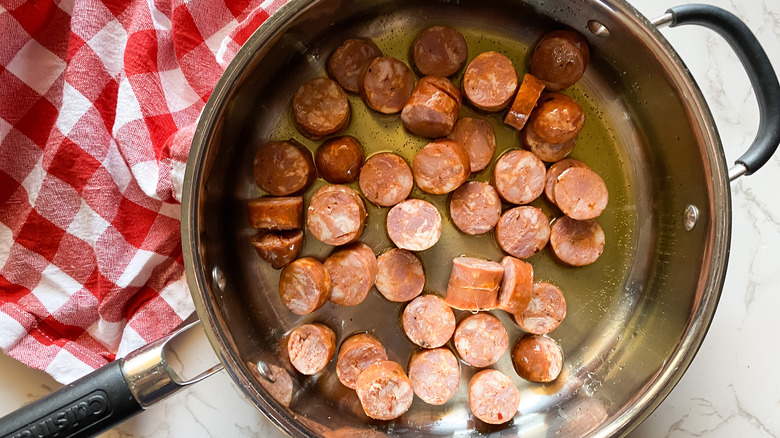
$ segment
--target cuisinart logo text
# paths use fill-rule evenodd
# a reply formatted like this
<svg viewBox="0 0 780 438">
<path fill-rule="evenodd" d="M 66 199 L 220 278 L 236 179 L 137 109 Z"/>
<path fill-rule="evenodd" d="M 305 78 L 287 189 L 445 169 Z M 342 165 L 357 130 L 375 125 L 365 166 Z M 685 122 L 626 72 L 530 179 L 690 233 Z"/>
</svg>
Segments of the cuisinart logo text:
<svg viewBox="0 0 780 438">
<path fill-rule="evenodd" d="M 78 432 L 106 418 L 111 412 L 111 407 L 106 393 L 101 390 L 97 390 L 58 410 L 44 416 L 12 434 L 9 438 L 66 438 L 72 433 Z"/>
</svg>

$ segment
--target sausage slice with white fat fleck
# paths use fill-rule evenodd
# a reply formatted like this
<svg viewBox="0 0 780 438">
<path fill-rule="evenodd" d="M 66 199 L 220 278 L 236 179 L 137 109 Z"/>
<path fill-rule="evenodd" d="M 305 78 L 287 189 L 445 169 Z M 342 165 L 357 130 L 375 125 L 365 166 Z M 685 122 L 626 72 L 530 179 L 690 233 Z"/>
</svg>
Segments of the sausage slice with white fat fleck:
<svg viewBox="0 0 780 438">
<path fill-rule="evenodd" d="M 330 295 L 331 285 L 330 276 L 322 263 L 315 259 L 308 257 L 295 260 L 286 266 L 281 272 L 278 287 L 282 301 L 289 310 L 298 315 L 307 315 L 326 303 Z"/>
<path fill-rule="evenodd" d="M 326 244 L 337 246 L 346 244 L 356 240 L 362 233 L 367 213 L 362 198 L 351 188 L 341 185 L 328 185 L 319 189 L 312 197 L 307 212 L 307 227 L 314 237 Z"/>
<path fill-rule="evenodd" d="M 493 309 L 496 305 L 497 296 L 504 270 L 500 263 L 468 257 L 455 257 L 453 261 L 452 269 L 446 292 L 446 303 L 455 309 L 476 311 Z"/>
<path fill-rule="evenodd" d="M 328 327 L 322 324 L 315 323 L 313 324 L 305 324 L 293 330 L 289 336 L 287 344 L 287 349 L 290 360 L 295 369 L 306 375 L 312 375 L 317 373 L 323 369 L 334 355 L 336 338 L 334 332 Z"/>
<path fill-rule="evenodd" d="M 498 318 L 487 313 L 478 313 L 469 316 L 459 323 L 454 334 L 454 344 L 458 353 L 465 362 L 476 367 L 486 367 L 496 363 L 508 348 L 508 333 Z"/>
<path fill-rule="evenodd" d="M 563 294 L 559 288 L 551 283 L 544 282 L 534 283 L 532 290 L 531 298 L 525 310 L 515 314 L 515 320 L 520 327 L 526 332 L 540 335 L 548 333 L 557 328 L 566 315 L 567 309 L 566 302 Z"/>
<path fill-rule="evenodd" d="M 328 60 L 327 71 L 329 76 L 336 81 L 346 90 L 353 93 L 357 93 L 359 89 L 358 85 L 360 74 L 368 62 L 373 59 L 382 55 L 381 50 L 370 39 L 347 39 L 337 48 Z"/>
<path fill-rule="evenodd" d="M 576 220 L 563 215 L 552 224 L 550 242 L 552 250 L 558 259 L 571 266 L 584 266 L 594 263 L 603 252 L 605 244 L 605 235 L 604 231 L 596 219 Z"/>
<path fill-rule="evenodd" d="M 360 304 L 367 296 L 374 284 L 378 269 L 377 261 L 372 249 L 362 242 L 355 242 L 340 249 L 331 255 L 324 261 L 324 265 L 330 275 L 332 284 L 330 301 L 340 305 L 349 306 Z"/>
<path fill-rule="evenodd" d="M 400 112 L 411 96 L 415 86 L 414 76 L 410 68 L 405 63 L 395 58 L 383 56 L 372 59 L 366 64 L 358 83 L 360 93 L 367 106 L 381 113 L 390 114 Z"/>
<path fill-rule="evenodd" d="M 442 227 L 441 216 L 435 206 L 427 201 L 416 199 L 409 199 L 392 207 L 388 213 L 386 223 L 388 235 L 395 245 L 400 248 L 412 251 L 422 251 L 430 248 L 437 243 L 441 235 Z"/>
<path fill-rule="evenodd" d="M 337 361 L 336 370 L 337 376 L 340 382 L 351 389 L 355 389 L 357 379 L 361 372 L 371 365 L 377 362 L 383 361 L 388 359 L 385 349 L 376 337 L 368 333 L 359 333 L 350 336 L 341 343 Z"/>
<path fill-rule="evenodd" d="M 546 198 L 554 204 L 556 203 L 554 195 L 554 187 L 558 178 L 563 172 L 572 167 L 577 167 L 590 168 L 586 164 L 579 160 L 571 158 L 567 158 L 556 162 L 552 165 L 551 165 L 547 171 L 545 179 L 545 188 L 544 190 Z"/>
<path fill-rule="evenodd" d="M 400 364 L 392 361 L 382 361 L 373 364 L 361 372 L 357 379 L 356 388 L 357 394 L 366 415 L 376 420 L 390 420 L 400 417 L 409 409 L 412 403 L 414 393 L 409 379 Z"/>
<path fill-rule="evenodd" d="M 471 379 L 469 385 L 469 404 L 472 412 L 477 419 L 489 424 L 502 424 L 511 420 L 518 411 L 520 400 L 520 392 L 509 377 L 499 371 L 490 369 L 478 372 Z"/>
<path fill-rule="evenodd" d="M 493 158 L 496 148 L 496 144 L 495 131 L 493 127 L 487 120 L 465 117 L 458 120 L 448 138 L 452 139 L 462 144 L 469 156 L 471 172 L 477 172 L 486 168 Z"/>
<path fill-rule="evenodd" d="M 314 139 L 322 138 L 337 132 L 346 127 L 350 121 L 351 111 L 346 94 L 339 84 L 328 78 L 315 78 L 304 83 L 297 89 L 293 96 L 292 110 L 294 123 L 299 132 L 309 138 Z"/>
<path fill-rule="evenodd" d="M 562 370 L 563 360 L 563 352 L 560 346 L 551 338 L 544 336 L 529 334 L 520 338 L 513 348 L 512 353 L 512 361 L 515 369 L 519 376 L 530 381 L 540 383 L 546 383 L 551 382 L 557 378 Z"/>
<path fill-rule="evenodd" d="M 501 215 L 501 201 L 497 192 L 491 185 L 477 181 L 468 181 L 453 192 L 450 202 L 450 215 L 457 228 L 467 234 L 474 235 L 484 234 L 494 228 Z"/>
<path fill-rule="evenodd" d="M 502 261 L 504 272 L 501 287 L 498 294 L 497 304 L 497 308 L 512 314 L 522 313 L 527 308 L 532 296 L 533 286 L 533 267 L 531 264 L 510 256 L 506 256 Z"/>
<path fill-rule="evenodd" d="M 453 75 L 465 64 L 468 54 L 468 48 L 464 36 L 454 28 L 447 26 L 433 26 L 426 29 L 416 38 L 412 48 L 412 57 L 416 68 L 423 76 L 438 76 L 445 77 Z"/>
<path fill-rule="evenodd" d="M 359 177 L 360 190 L 369 201 L 381 206 L 394 206 L 408 197 L 413 187 L 414 181 L 411 168 L 402 157 L 392 153 L 379 153 L 368 158 L 362 168 Z"/>
<path fill-rule="evenodd" d="M 523 259 L 529 258 L 540 251 L 548 242 L 550 235 L 550 226 L 548 218 L 539 208 L 531 206 L 521 206 L 505 211 L 501 217 L 496 227 L 496 239 L 503 250 L 512 256 Z"/>
<path fill-rule="evenodd" d="M 525 150 L 517 149 L 503 154 L 496 163 L 493 174 L 493 180 L 498 193 L 506 202 L 517 204 L 528 204 L 540 196 L 544 190 L 546 169 L 543 162 L 534 154 Z"/>
<path fill-rule="evenodd" d="M 443 137 L 451 133 L 458 118 L 462 100 L 460 91 L 446 78 L 434 76 L 427 76 L 420 79 L 411 96 L 404 106 L 401 115 L 402 124 L 412 133 L 420 136 L 432 138 Z"/>
<path fill-rule="evenodd" d="M 286 141 L 269 141 L 261 146 L 255 156 L 254 163 L 254 178 L 258 186 L 263 190 L 274 196 L 284 196 L 301 192 L 310 186 L 316 177 L 316 171 L 310 151 L 294 140 Z"/>
<path fill-rule="evenodd" d="M 580 220 L 592 219 L 600 215 L 607 206 L 609 197 L 606 185 L 602 178 L 590 168 L 572 167 L 561 173 L 554 184 L 553 192 L 557 205 L 565 215 L 573 219 Z"/>
<path fill-rule="evenodd" d="M 406 250 L 395 248 L 387 251 L 377 258 L 378 270 L 375 286 L 384 297 L 390 301 L 397 302 L 404 302 L 409 301 L 421 294 L 425 284 L 425 277 L 422 263 L 414 254 Z"/>
<path fill-rule="evenodd" d="M 418 297 L 411 301 L 405 308 L 402 315 L 402 328 L 410 341 L 424 348 L 437 348 L 447 343 L 455 331 L 456 323 L 454 314 L 450 306 L 438 295 L 426 294 Z"/>
<path fill-rule="evenodd" d="M 511 60 L 505 56 L 495 51 L 489 51 L 477 55 L 467 66 L 463 76 L 462 87 L 466 99 L 479 109 L 490 112 L 501 111 L 507 106 L 515 94 L 518 84 L 517 74 Z"/>
<path fill-rule="evenodd" d="M 453 191 L 467 180 L 471 171 L 470 158 L 463 145 L 453 139 L 442 138 L 427 144 L 417 153 L 412 163 L 412 171 L 416 184 L 422 191 L 433 194 L 445 194 Z"/>
<path fill-rule="evenodd" d="M 442 405 L 452 398 L 459 386 L 460 372 L 458 361 L 454 354 L 448 348 L 438 348 L 434 349 L 418 351 L 413 354 L 409 364 L 409 377 L 414 392 L 420 399 L 429 404 L 436 405 Z"/>
</svg>

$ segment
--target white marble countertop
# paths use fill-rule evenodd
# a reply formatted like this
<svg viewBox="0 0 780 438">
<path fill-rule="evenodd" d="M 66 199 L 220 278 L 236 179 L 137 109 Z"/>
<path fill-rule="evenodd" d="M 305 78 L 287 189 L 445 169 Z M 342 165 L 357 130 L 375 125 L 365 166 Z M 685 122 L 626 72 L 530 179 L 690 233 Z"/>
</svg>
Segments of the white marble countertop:
<svg viewBox="0 0 780 438">
<path fill-rule="evenodd" d="M 775 156 L 760 172 L 732 183 L 733 209 L 733 234 L 730 259 L 723 293 L 711 327 L 702 347 L 684 377 L 657 410 L 631 434 L 631 438 L 668 437 L 780 437 L 780 381 L 775 373 L 780 356 L 776 335 L 780 330 L 780 295 L 775 277 L 780 267 L 780 202 L 775 201 L 780 183 L 780 156 Z M 217 437 L 260 436 L 276 438 L 284 436 L 249 403 L 224 371 L 160 403 L 103 436 L 108 437 Z M 662 30 L 692 71 L 714 114 L 728 160 L 735 160 L 752 140 L 758 125 L 757 106 L 745 74 L 727 44 L 713 32 L 702 28 L 687 27 Z M 29 369 L 4 355 L 0 355 L 0 416 L 44 395 L 61 386 L 43 372 Z M 780 0 L 709 0 L 702 2 L 720 6 L 740 16 L 757 35 L 773 62 L 776 70 L 780 72 Z M 669 0 L 633 0 L 633 4 L 650 19 L 660 15 L 669 7 L 683 3 Z M 206 345 L 193 345 L 204 358 L 215 357 Z"/>
</svg>

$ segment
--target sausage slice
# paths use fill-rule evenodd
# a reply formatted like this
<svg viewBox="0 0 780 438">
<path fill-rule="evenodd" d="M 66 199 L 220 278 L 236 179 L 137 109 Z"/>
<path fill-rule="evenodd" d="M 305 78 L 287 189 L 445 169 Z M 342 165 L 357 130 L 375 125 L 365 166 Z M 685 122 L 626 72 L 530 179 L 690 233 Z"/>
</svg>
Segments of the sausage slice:
<svg viewBox="0 0 780 438">
<path fill-rule="evenodd" d="M 497 296 L 504 269 L 500 263 L 468 257 L 456 257 L 453 261 L 453 265 L 446 292 L 446 303 L 455 309 L 476 311 L 481 310 L 495 309 Z"/>
<path fill-rule="evenodd" d="M 510 421 L 518 411 L 520 400 L 520 392 L 509 377 L 499 371 L 490 369 L 478 372 L 471 379 L 469 385 L 469 405 L 475 417 L 488 424 L 501 424 Z"/>
<path fill-rule="evenodd" d="M 442 405 L 452 398 L 459 386 L 460 372 L 458 361 L 454 354 L 446 347 L 416 352 L 412 357 L 409 364 L 409 377 L 414 393 L 425 402 L 432 405 Z"/>
<path fill-rule="evenodd" d="M 396 154 L 388 153 L 380 153 L 370 157 L 365 163 L 360 173 L 359 180 L 360 189 L 369 201 L 381 206 L 392 206 L 406 199 L 411 192 L 414 182 L 411 169 L 404 159 Z"/>
<path fill-rule="evenodd" d="M 558 91 L 574 84 L 581 78 L 588 65 L 590 53 L 588 44 L 584 36 L 573 30 L 557 30 L 545 34 L 535 48 L 530 60 L 530 70 L 532 74 L 541 80 L 549 91 Z"/>
<path fill-rule="evenodd" d="M 400 417 L 411 407 L 414 393 L 409 379 L 400 364 L 392 361 L 382 361 L 373 364 L 361 372 L 357 379 L 356 390 L 365 414 L 371 418 L 379 420 L 390 420 Z"/>
<path fill-rule="evenodd" d="M 277 232 L 259 232 L 251 238 L 251 242 L 259 256 L 271 265 L 275 269 L 280 269 L 292 262 L 298 255 L 302 247 L 304 234 L 302 230 L 288 230 Z"/>
<path fill-rule="evenodd" d="M 517 149 L 503 154 L 496 163 L 493 173 L 493 179 L 497 192 L 505 201 L 516 204 L 528 204 L 540 196 L 544 190 L 546 169 L 543 162 L 534 154 L 525 150 Z"/>
<path fill-rule="evenodd" d="M 285 196 L 303 191 L 316 179 L 316 172 L 310 151 L 292 139 L 287 141 L 270 141 L 264 144 L 259 148 L 254 160 L 254 177 L 257 184 L 261 189 L 275 196 Z"/>
<path fill-rule="evenodd" d="M 291 362 L 295 369 L 305 375 L 313 375 L 325 368 L 335 352 L 335 332 L 323 324 L 316 323 L 314 324 L 305 324 L 297 328 L 290 334 L 287 345 L 288 354 Z"/>
<path fill-rule="evenodd" d="M 554 196 L 553 190 L 558 177 L 567 169 L 573 167 L 577 167 L 590 168 L 586 164 L 579 160 L 571 158 L 567 158 L 556 162 L 547 170 L 545 181 L 545 195 L 554 205 L 556 202 Z"/>
<path fill-rule="evenodd" d="M 453 311 L 442 298 L 436 295 L 428 294 L 417 297 L 406 306 L 402 315 L 402 327 L 410 341 L 424 348 L 437 348 L 447 343 L 455 331 L 456 323 Z"/>
<path fill-rule="evenodd" d="M 469 156 L 471 172 L 477 172 L 486 168 L 492 159 L 496 149 L 496 141 L 494 128 L 488 121 L 480 119 L 466 117 L 458 120 L 448 138 L 452 139 L 462 144 Z"/>
<path fill-rule="evenodd" d="M 559 260 L 571 266 L 584 266 L 594 263 L 603 252 L 605 244 L 605 233 L 595 218 L 579 221 L 563 216 L 555 220 L 551 229 L 550 243 L 553 251 Z"/>
<path fill-rule="evenodd" d="M 589 168 L 573 167 L 561 173 L 554 184 L 553 191 L 556 203 L 563 213 L 573 219 L 581 220 L 592 219 L 600 215 L 608 204 L 608 191 L 605 183 L 601 177 Z"/>
<path fill-rule="evenodd" d="M 307 227 L 314 237 L 326 244 L 337 246 L 346 244 L 356 240 L 362 233 L 367 213 L 362 198 L 351 188 L 341 185 L 328 185 L 317 190 L 311 199 L 307 212 Z"/>
<path fill-rule="evenodd" d="M 424 30 L 416 39 L 412 48 L 412 55 L 415 67 L 423 76 L 438 76 L 445 77 L 453 75 L 465 64 L 468 54 L 468 48 L 464 36 L 454 28 L 446 26 L 433 26 Z"/>
<path fill-rule="evenodd" d="M 544 162 L 556 162 L 564 159 L 571 153 L 576 145 L 577 137 L 566 142 L 562 143 L 551 143 L 543 141 L 536 133 L 532 126 L 528 125 L 520 132 L 520 138 L 522 142 L 527 148 Z"/>
<path fill-rule="evenodd" d="M 508 348 L 508 333 L 498 318 L 487 313 L 478 313 L 469 316 L 459 323 L 454 333 L 454 344 L 458 353 L 465 362 L 476 367 L 486 367 L 496 363 Z"/>
<path fill-rule="evenodd" d="M 411 97 L 404 106 L 401 115 L 402 122 L 407 129 L 414 134 L 425 137 L 433 138 L 446 136 L 451 133 L 458 118 L 462 100 L 460 91 L 446 78 L 434 76 L 426 76 L 419 81 L 413 92 Z"/>
<path fill-rule="evenodd" d="M 450 215 L 457 228 L 467 234 L 474 235 L 484 234 L 494 228 L 501 215 L 501 201 L 497 192 L 491 185 L 476 181 L 468 181 L 453 192 L 450 202 Z"/>
<path fill-rule="evenodd" d="M 324 261 L 324 265 L 331 278 L 332 286 L 329 300 L 340 305 L 353 306 L 361 303 L 367 296 L 374 284 L 378 269 L 377 261 L 372 249 L 361 242 L 355 242 L 335 252 Z"/>
<path fill-rule="evenodd" d="M 544 336 L 529 334 L 519 339 L 513 348 L 512 353 L 512 361 L 515 369 L 519 376 L 532 382 L 545 383 L 551 382 L 557 378 L 562 370 L 563 360 L 563 352 L 559 345 L 551 338 Z"/>
<path fill-rule="evenodd" d="M 359 333 L 351 336 L 342 342 L 339 352 L 337 361 L 336 370 L 337 376 L 340 382 L 351 389 L 355 389 L 358 376 L 369 366 L 377 362 L 387 360 L 387 355 L 385 349 L 376 337 L 368 333 Z"/>
<path fill-rule="evenodd" d="M 369 61 L 377 57 L 382 56 L 381 50 L 370 39 L 347 39 L 336 49 L 329 59 L 327 67 L 327 71 L 329 76 L 336 81 L 346 90 L 353 93 L 357 93 L 359 89 L 358 83 L 361 72 Z"/>
<path fill-rule="evenodd" d="M 414 75 L 409 67 L 405 63 L 395 58 L 382 56 L 373 59 L 365 66 L 358 83 L 360 93 L 367 105 L 380 113 L 389 114 L 400 112 L 411 96 L 415 85 Z"/>
<path fill-rule="evenodd" d="M 386 221 L 388 235 L 395 245 L 400 248 L 413 251 L 422 251 L 430 248 L 437 243 L 441 235 L 442 227 L 441 217 L 436 207 L 426 201 L 418 199 L 409 199 L 392 207 L 388 213 Z"/>
<path fill-rule="evenodd" d="M 585 116 L 583 109 L 579 104 L 568 96 L 560 93 L 547 93 L 540 98 L 536 107 L 532 112 L 528 123 L 541 142 L 556 144 L 564 143 L 576 138 L 584 126 Z"/>
<path fill-rule="evenodd" d="M 496 227 L 496 239 L 503 250 L 512 256 L 523 259 L 529 258 L 540 251 L 548 242 L 550 235 L 550 227 L 548 218 L 540 209 L 532 206 L 522 206 L 510 209 L 503 213 Z"/>
<path fill-rule="evenodd" d="M 326 303 L 330 295 L 331 285 L 330 276 L 321 262 L 309 257 L 294 260 L 281 271 L 278 287 L 281 299 L 289 310 L 298 315 L 307 315 Z"/>
<path fill-rule="evenodd" d="M 390 301 L 397 302 L 404 302 L 409 301 L 421 294 L 425 284 L 425 277 L 422 264 L 414 254 L 406 250 L 394 248 L 387 251 L 377 258 L 378 270 L 375 286 L 384 297 Z"/>
<path fill-rule="evenodd" d="M 357 180 L 362 165 L 364 160 L 364 154 L 362 146 L 358 140 L 351 136 L 340 136 L 328 140 L 319 146 L 315 154 L 315 163 L 320 175 L 328 182 L 337 184 L 350 183 Z"/>
<path fill-rule="evenodd" d="M 339 84 L 329 78 L 315 78 L 304 83 L 297 89 L 293 96 L 292 110 L 294 123 L 300 133 L 309 138 L 314 139 L 322 138 L 337 132 L 346 127 L 350 121 L 351 111 L 346 94 Z"/>
<path fill-rule="evenodd" d="M 466 181 L 470 174 L 471 168 L 469 156 L 463 145 L 456 141 L 446 138 L 442 138 L 429 143 L 418 152 L 412 163 L 412 172 L 417 186 L 425 192 L 433 194 L 445 194 L 453 191 Z"/>
<path fill-rule="evenodd" d="M 531 74 L 525 74 L 511 107 L 504 119 L 504 123 L 518 130 L 522 130 L 529 118 L 544 88 L 544 84 Z"/>
<path fill-rule="evenodd" d="M 303 216 L 303 199 L 300 195 L 295 197 L 264 197 L 248 201 L 247 208 L 250 226 L 257 229 L 278 231 L 283 230 L 293 230 L 302 228 Z"/>
<path fill-rule="evenodd" d="M 560 289 L 556 286 L 550 283 L 544 282 L 534 283 L 532 290 L 531 299 L 525 310 L 519 313 L 515 314 L 515 320 L 522 329 L 527 332 L 540 335 L 548 333 L 555 329 L 562 321 L 565 318 L 567 309 L 565 299 Z"/>
<path fill-rule="evenodd" d="M 479 109 L 490 112 L 502 111 L 509 103 L 515 94 L 518 84 L 517 74 L 511 60 L 498 52 L 490 51 L 478 55 L 467 65 L 463 79 L 462 86 L 466 99 Z"/>
<path fill-rule="evenodd" d="M 533 267 L 531 264 L 510 256 L 505 256 L 501 263 L 504 269 L 504 273 L 500 290 L 499 290 L 497 302 L 497 308 L 512 314 L 516 314 L 524 312 L 529 304 L 532 296 L 533 286 Z"/>
</svg>

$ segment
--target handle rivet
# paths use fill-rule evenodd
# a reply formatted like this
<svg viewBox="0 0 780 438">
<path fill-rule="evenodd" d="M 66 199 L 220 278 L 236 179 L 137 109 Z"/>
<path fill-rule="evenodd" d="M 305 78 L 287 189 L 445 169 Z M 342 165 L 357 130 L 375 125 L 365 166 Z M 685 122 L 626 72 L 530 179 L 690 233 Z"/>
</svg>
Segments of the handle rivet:
<svg viewBox="0 0 780 438">
<path fill-rule="evenodd" d="M 610 32 L 608 28 L 602 23 L 595 20 L 590 20 L 587 25 L 588 28 L 592 34 L 598 37 L 603 37 L 605 38 L 610 36 Z"/>
<path fill-rule="evenodd" d="M 699 211 L 697 207 L 693 205 L 688 205 L 685 210 L 683 214 L 683 223 L 686 230 L 691 231 L 696 225 L 699 218 Z"/>
<path fill-rule="evenodd" d="M 223 272 L 218 266 L 214 266 L 212 270 L 212 277 L 213 285 L 221 291 L 225 292 L 224 291 L 226 284 L 226 278 Z"/>
</svg>

